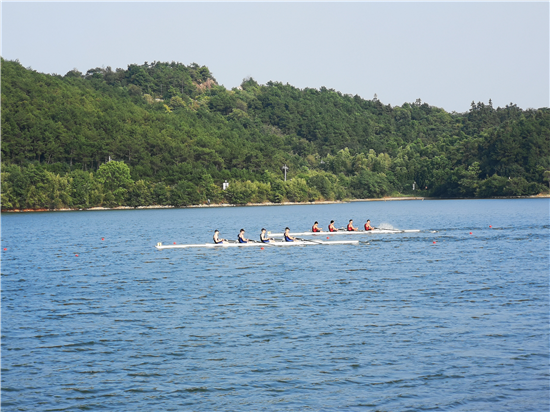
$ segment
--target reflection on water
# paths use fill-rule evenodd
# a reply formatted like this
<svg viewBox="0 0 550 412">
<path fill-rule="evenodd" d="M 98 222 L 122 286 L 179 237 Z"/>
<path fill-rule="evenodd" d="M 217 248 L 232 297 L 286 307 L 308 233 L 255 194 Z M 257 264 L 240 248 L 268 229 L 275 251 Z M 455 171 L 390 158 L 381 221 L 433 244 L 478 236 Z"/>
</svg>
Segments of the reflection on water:
<svg viewBox="0 0 550 412">
<path fill-rule="evenodd" d="M 304 410 L 549 410 L 549 300 L 548 296 L 549 200 L 461 200 L 449 201 L 371 202 L 333 205 L 19 214 L 2 214 L 2 255 L 2 410 L 241 410 L 245 409 Z M 421 229 L 421 232 L 370 236 L 358 245 L 321 247 L 201 249 L 156 251 L 155 243 L 210 243 L 214 229 L 233 240 L 242 226 L 253 239 L 263 226 L 274 232 L 288 226 L 297 231 L 307 230 L 316 219 L 324 229 L 332 218 L 341 227 L 350 219 L 361 226 L 368 217 L 376 227 L 384 224 L 403 229 Z"/>
</svg>

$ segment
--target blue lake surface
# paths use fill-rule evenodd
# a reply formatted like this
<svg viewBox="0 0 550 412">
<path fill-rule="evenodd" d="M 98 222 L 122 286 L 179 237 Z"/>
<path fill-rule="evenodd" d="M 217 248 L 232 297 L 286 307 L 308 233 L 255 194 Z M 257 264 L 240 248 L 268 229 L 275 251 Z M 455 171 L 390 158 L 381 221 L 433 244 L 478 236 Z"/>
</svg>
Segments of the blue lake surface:
<svg viewBox="0 0 550 412">
<path fill-rule="evenodd" d="M 2 214 L 2 411 L 254 410 L 501 411 L 549 411 L 549 306 L 550 201 L 546 199 L 369 202 L 323 205 Z M 294 231 L 308 230 L 316 219 L 325 230 L 331 218 L 341 227 L 350 219 L 361 227 L 368 217 L 376 227 L 382 225 L 403 229 L 421 229 L 420 233 L 381 234 L 332 237 L 362 240 L 359 245 L 211 249 L 155 250 L 155 243 L 210 243 L 214 229 L 219 229 L 222 237 L 235 239 L 241 226 L 256 240 L 262 227 L 277 233 L 287 225 Z"/>
</svg>

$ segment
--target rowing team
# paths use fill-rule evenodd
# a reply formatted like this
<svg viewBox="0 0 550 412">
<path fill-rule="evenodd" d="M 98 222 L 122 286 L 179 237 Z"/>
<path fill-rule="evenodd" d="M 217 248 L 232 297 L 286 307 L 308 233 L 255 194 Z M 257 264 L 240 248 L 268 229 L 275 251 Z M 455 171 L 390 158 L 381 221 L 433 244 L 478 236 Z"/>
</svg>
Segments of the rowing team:
<svg viewBox="0 0 550 412">
<path fill-rule="evenodd" d="M 263 243 L 271 243 L 269 242 L 275 239 L 269 238 L 266 233 L 266 229 L 262 227 L 260 237 L 260 241 Z M 244 237 L 245 231 L 244 229 L 241 229 L 237 238 L 238 243 L 245 243 L 254 242 Z M 224 242 L 230 242 L 226 239 L 219 238 L 219 230 L 215 230 L 213 238 L 215 244 L 220 244 Z M 292 242 L 298 239 L 289 235 L 290 229 L 286 226 L 284 234 L 284 240 L 287 242 Z"/>
<path fill-rule="evenodd" d="M 269 238 L 266 233 L 266 229 L 262 227 L 260 237 L 260 241 L 263 243 L 268 243 L 274 238 Z M 290 230 L 287 226 L 283 235 L 284 241 L 288 242 L 292 242 L 299 239 L 292 237 L 289 232 Z M 237 241 L 240 243 L 247 243 L 251 240 L 244 238 L 245 230 L 241 229 L 239 233 Z M 213 238 L 215 244 L 220 244 L 227 240 L 219 237 L 219 230 L 215 230 Z M 358 231 L 359 229 L 353 226 L 353 221 L 351 218 L 346 229 L 348 231 Z M 330 224 L 328 228 L 330 232 L 335 232 L 339 230 L 334 225 L 334 220 L 331 220 Z M 315 233 L 323 231 L 318 226 L 317 220 L 312 227 L 311 231 Z M 376 229 L 370 225 L 370 220 L 367 220 L 364 226 L 364 230 L 367 231 Z"/>
<path fill-rule="evenodd" d="M 354 231 L 358 231 L 360 229 L 353 226 L 353 221 L 351 218 L 346 228 L 344 230 L 343 228 L 339 229 L 335 228 L 334 224 L 334 220 L 331 220 L 331 221 L 328 227 L 329 232 L 334 232 L 340 230 Z M 375 229 L 375 228 L 371 226 L 369 218 L 364 226 L 364 230 L 367 231 Z M 313 232 L 320 232 L 323 230 L 319 228 L 318 227 L 318 222 L 316 221 L 313 226 L 311 230 Z"/>
</svg>

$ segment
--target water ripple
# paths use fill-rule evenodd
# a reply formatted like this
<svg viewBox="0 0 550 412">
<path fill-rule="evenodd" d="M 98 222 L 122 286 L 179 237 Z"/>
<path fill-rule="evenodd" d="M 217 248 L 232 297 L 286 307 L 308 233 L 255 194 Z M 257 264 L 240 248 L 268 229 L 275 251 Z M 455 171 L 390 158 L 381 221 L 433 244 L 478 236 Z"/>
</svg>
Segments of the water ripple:
<svg viewBox="0 0 550 412">
<path fill-rule="evenodd" d="M 541 411 L 549 409 L 549 250 L 548 200 L 489 201 L 387 202 L 298 207 L 157 210 L 3 215 L 2 243 L 9 248 L 2 256 L 2 409 L 7 411 L 146 410 L 457 410 Z M 422 232 L 371 236 L 356 247 L 339 246 L 278 249 L 173 250 L 160 252 L 151 247 L 158 241 L 185 243 L 208 242 L 215 227 L 228 237 L 236 230 L 232 223 L 247 227 L 247 233 L 266 225 L 300 227 L 311 220 L 347 219 L 379 215 L 396 227 L 417 228 Z M 185 222 L 203 222 L 191 228 Z"/>
</svg>

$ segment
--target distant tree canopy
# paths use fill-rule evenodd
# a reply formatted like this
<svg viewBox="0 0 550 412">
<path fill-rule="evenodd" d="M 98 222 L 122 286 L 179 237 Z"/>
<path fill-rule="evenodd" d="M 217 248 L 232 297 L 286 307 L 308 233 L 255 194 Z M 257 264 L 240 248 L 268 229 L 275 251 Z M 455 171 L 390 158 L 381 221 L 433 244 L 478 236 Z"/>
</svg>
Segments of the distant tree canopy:
<svg viewBox="0 0 550 412">
<path fill-rule="evenodd" d="M 155 62 L 129 65 L 127 69 L 95 68 L 83 74 L 74 69 L 63 76 L 42 74 L 23 67 L 18 62 L 2 60 L 2 209 L 80 207 L 130 205 L 187 205 L 211 201 L 236 203 L 377 197 L 398 193 L 411 194 L 413 181 L 420 190 L 414 193 L 439 197 L 481 197 L 527 195 L 548 191 L 550 164 L 550 110 L 546 108 L 523 110 L 512 104 L 494 109 L 491 103 L 473 103 L 468 113 L 451 113 L 418 101 L 395 107 L 326 89 L 300 89 L 274 81 L 261 86 L 252 78 L 244 79 L 240 87 L 228 90 L 218 84 L 205 66 Z M 289 165 L 288 181 L 284 182 L 281 166 Z M 221 191 L 221 182 L 230 181 L 230 190 Z"/>
</svg>

